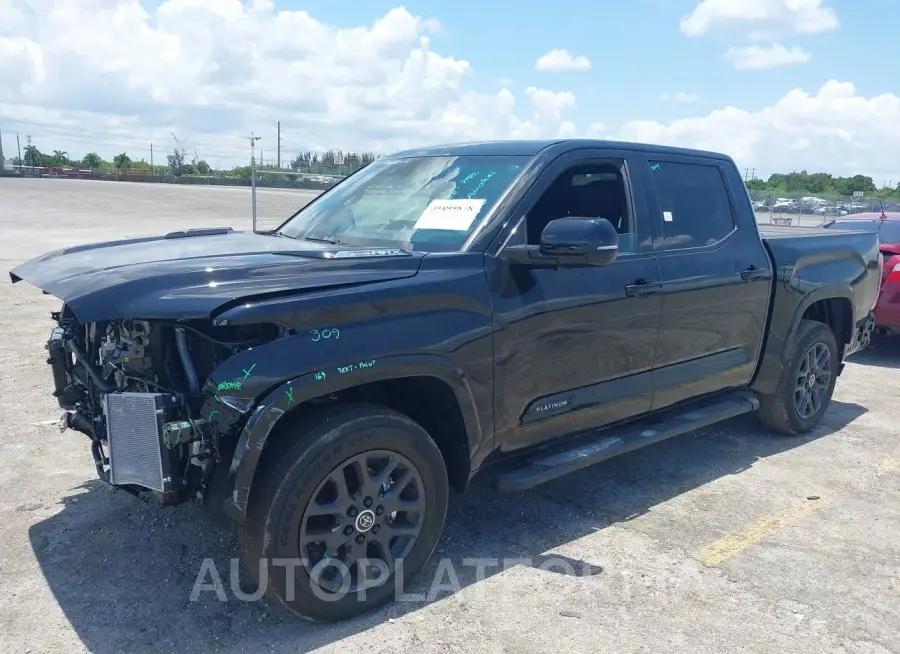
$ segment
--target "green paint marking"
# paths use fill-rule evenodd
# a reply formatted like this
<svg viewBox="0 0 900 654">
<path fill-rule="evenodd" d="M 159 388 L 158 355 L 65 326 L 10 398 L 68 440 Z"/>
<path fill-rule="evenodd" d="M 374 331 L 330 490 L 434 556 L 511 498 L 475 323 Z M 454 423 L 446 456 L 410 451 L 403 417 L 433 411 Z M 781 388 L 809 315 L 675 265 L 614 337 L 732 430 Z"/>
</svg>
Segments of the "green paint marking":
<svg viewBox="0 0 900 654">
<path fill-rule="evenodd" d="M 254 363 L 249 369 L 242 369 L 244 376 L 243 380 L 245 380 L 249 377 L 256 366 L 258 364 Z"/>
<path fill-rule="evenodd" d="M 285 393 L 287 395 L 288 399 L 288 405 L 290 406 L 292 405 L 294 401 L 293 394 L 293 389 L 294 388 L 290 387 L 289 388 Z"/>
<path fill-rule="evenodd" d="M 211 422 L 214 416 L 220 413 L 218 409 L 214 409 L 210 414 L 207 420 Z"/>
<path fill-rule="evenodd" d="M 655 163 L 655 164 L 651 166 L 651 170 L 658 170 L 660 169 L 660 165 L 659 163 Z"/>
<path fill-rule="evenodd" d="M 217 388 L 217 392 L 223 391 L 242 390 L 242 382 L 234 381 L 226 381 L 218 384 Z"/>
</svg>

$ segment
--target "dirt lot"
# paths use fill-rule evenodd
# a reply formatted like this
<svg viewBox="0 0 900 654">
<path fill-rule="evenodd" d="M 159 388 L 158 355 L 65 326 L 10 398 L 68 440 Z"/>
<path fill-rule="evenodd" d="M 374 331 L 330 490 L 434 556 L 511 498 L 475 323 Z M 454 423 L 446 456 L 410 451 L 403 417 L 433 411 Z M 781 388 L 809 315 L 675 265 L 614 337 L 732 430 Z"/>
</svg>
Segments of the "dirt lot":
<svg viewBox="0 0 900 654">
<path fill-rule="evenodd" d="M 820 429 L 799 439 L 769 436 L 750 416 L 627 455 L 524 494 L 499 496 L 483 482 L 452 504 L 446 532 L 430 570 L 410 593 L 432 594 L 432 599 L 402 602 L 348 623 L 325 626 L 296 622 L 264 601 L 242 603 L 228 587 L 229 561 L 237 552 L 234 538 L 207 525 L 192 506 L 160 509 L 96 482 L 87 439 L 75 432 L 60 433 L 43 347 L 50 325 L 46 312 L 58 303 L 29 286 L 0 283 L 0 378 L 7 389 L 7 408 L 0 419 L 0 646 L 1 652 L 296 652 L 317 649 L 345 652 L 745 651 L 760 652 L 900 652 L 900 375 L 900 344 L 881 343 L 856 357 L 839 380 L 835 399 Z M 0 259 L 5 270 L 27 257 L 64 245 L 205 225 L 248 226 L 249 194 L 242 190 L 152 186 L 64 180 L 0 180 Z M 204 559 L 212 558 L 226 586 L 227 602 L 206 591 L 194 602 L 189 598 Z M 452 561 L 461 588 L 456 592 L 430 593 L 440 559 Z M 480 580 L 468 558 L 504 560 L 507 568 L 488 567 Z M 576 576 L 546 569 L 553 556 L 572 563 Z"/>
</svg>

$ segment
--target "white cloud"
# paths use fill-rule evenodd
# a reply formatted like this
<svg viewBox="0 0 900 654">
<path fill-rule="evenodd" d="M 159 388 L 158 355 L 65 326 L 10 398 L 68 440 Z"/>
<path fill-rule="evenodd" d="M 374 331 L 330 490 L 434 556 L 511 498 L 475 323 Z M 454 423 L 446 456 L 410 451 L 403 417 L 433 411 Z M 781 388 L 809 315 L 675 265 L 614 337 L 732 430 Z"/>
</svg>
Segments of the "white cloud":
<svg viewBox="0 0 900 654">
<path fill-rule="evenodd" d="M 590 124 L 585 133 L 585 137 L 593 139 L 596 138 L 603 138 L 608 137 L 607 127 L 605 123 L 598 121 Z"/>
<path fill-rule="evenodd" d="M 73 155 L 93 149 L 105 154 L 147 147 L 154 140 L 157 154 L 171 149 L 170 129 L 202 156 L 247 157 L 250 130 L 264 134 L 260 145 L 268 159 L 275 151 L 275 121 L 282 121 L 284 152 L 338 147 L 386 152 L 434 141 L 569 135 L 576 130 L 563 114 L 576 103 L 574 94 L 529 87 L 519 99 L 504 87 L 497 93 L 476 92 L 466 85 L 472 69 L 468 61 L 435 53 L 427 36 L 440 28 L 438 21 L 420 18 L 399 6 L 369 25 L 345 28 L 324 24 L 304 11 L 278 10 L 270 0 L 164 0 L 152 11 L 133 0 L 0 0 L 0 125 L 32 133 L 37 146 L 46 150 L 67 139 Z"/>
<path fill-rule="evenodd" d="M 825 0 L 703 0 L 681 21 L 680 28 L 685 35 L 693 37 L 700 36 L 717 27 L 747 27 L 757 36 L 771 30 L 810 34 L 832 31 L 839 27 L 839 21 L 836 14 L 832 8 L 825 6 Z"/>
<path fill-rule="evenodd" d="M 304 11 L 277 11 L 267 0 L 164 0 L 152 13 L 133 0 L 0 0 L 0 123 L 7 157 L 15 151 L 15 132 L 30 134 L 41 150 L 67 149 L 73 157 L 94 150 L 108 157 L 123 151 L 149 160 L 148 144 L 153 141 L 156 160 L 161 162 L 173 144 L 170 130 L 207 161 L 221 155 L 223 165 L 247 162 L 250 131 L 263 135 L 259 145 L 268 161 L 275 154 L 275 121 L 282 121 L 284 156 L 303 150 L 337 147 L 387 152 L 410 146 L 475 139 L 564 137 L 581 135 L 684 145 L 728 152 L 744 165 L 770 172 L 806 168 L 845 174 L 859 172 L 900 180 L 900 132 L 900 98 L 896 93 L 863 98 L 850 83 L 831 81 L 812 94 L 796 89 L 771 106 L 752 110 L 726 106 L 707 115 L 664 123 L 649 120 L 610 125 L 608 115 L 579 106 L 583 122 L 572 121 L 577 98 L 569 91 L 550 91 L 517 79 L 524 91 L 513 95 L 504 79 L 496 93 L 475 91 L 468 83 L 473 69 L 466 60 L 436 53 L 427 38 L 440 26 L 398 7 L 370 25 L 341 29 L 319 22 Z"/>
<path fill-rule="evenodd" d="M 776 43 L 766 46 L 753 45 L 744 47 L 731 47 L 724 56 L 731 60 L 735 69 L 765 69 L 810 62 L 811 55 L 798 46 L 788 48 Z"/>
<path fill-rule="evenodd" d="M 536 70 L 549 72 L 572 71 L 586 71 L 590 69 L 591 65 L 588 59 L 584 56 L 574 56 L 565 49 L 553 49 L 538 59 L 535 65 Z"/>
<path fill-rule="evenodd" d="M 694 93 L 689 93 L 681 92 L 673 93 L 663 92 L 659 97 L 662 101 L 679 103 L 684 104 L 697 102 L 699 100 L 699 96 Z"/>
<path fill-rule="evenodd" d="M 681 119 L 665 124 L 650 120 L 629 122 L 622 126 L 616 136 L 625 140 L 692 147 L 728 153 L 742 166 L 753 166 L 766 173 L 803 169 L 843 174 L 863 173 L 876 176 L 878 185 L 885 179 L 900 180 L 900 162 L 896 154 L 900 149 L 900 96 L 887 93 L 872 97 L 858 96 L 853 83 L 830 80 L 815 95 L 796 88 L 772 105 L 754 111 L 730 107 L 715 110 L 706 116 Z"/>
</svg>

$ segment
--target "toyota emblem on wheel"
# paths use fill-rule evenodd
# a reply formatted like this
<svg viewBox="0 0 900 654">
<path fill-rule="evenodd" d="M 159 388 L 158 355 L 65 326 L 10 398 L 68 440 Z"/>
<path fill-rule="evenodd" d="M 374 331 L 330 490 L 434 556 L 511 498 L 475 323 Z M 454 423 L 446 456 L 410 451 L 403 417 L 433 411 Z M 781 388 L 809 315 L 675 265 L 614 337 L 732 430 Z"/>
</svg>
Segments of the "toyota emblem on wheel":
<svg viewBox="0 0 900 654">
<path fill-rule="evenodd" d="M 360 532 L 366 532 L 371 529 L 375 521 L 375 514 L 370 510 L 364 510 L 356 517 L 356 529 Z"/>
</svg>

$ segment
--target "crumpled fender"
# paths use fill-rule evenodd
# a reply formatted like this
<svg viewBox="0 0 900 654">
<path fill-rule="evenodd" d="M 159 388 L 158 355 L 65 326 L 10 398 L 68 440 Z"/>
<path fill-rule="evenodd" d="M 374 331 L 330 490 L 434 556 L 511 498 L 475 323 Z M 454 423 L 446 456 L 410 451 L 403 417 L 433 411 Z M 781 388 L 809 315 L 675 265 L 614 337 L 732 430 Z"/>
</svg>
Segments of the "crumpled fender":
<svg viewBox="0 0 900 654">
<path fill-rule="evenodd" d="M 272 388 L 252 410 L 240 434 L 235 452 L 232 458 L 227 485 L 228 493 L 224 500 L 224 512 L 240 525 L 245 523 L 251 488 L 261 456 L 267 440 L 282 418 L 296 406 L 308 400 L 344 390 L 351 387 L 376 381 L 413 376 L 434 376 L 446 382 L 454 392 L 464 420 L 470 452 L 477 448 L 481 440 L 482 429 L 472 391 L 465 374 L 450 360 L 440 355 L 428 354 L 414 354 L 348 362 L 340 368 L 346 368 L 346 374 L 326 374 L 311 372 L 283 382 Z M 220 396 L 218 400 L 227 403 L 229 398 Z"/>
</svg>

